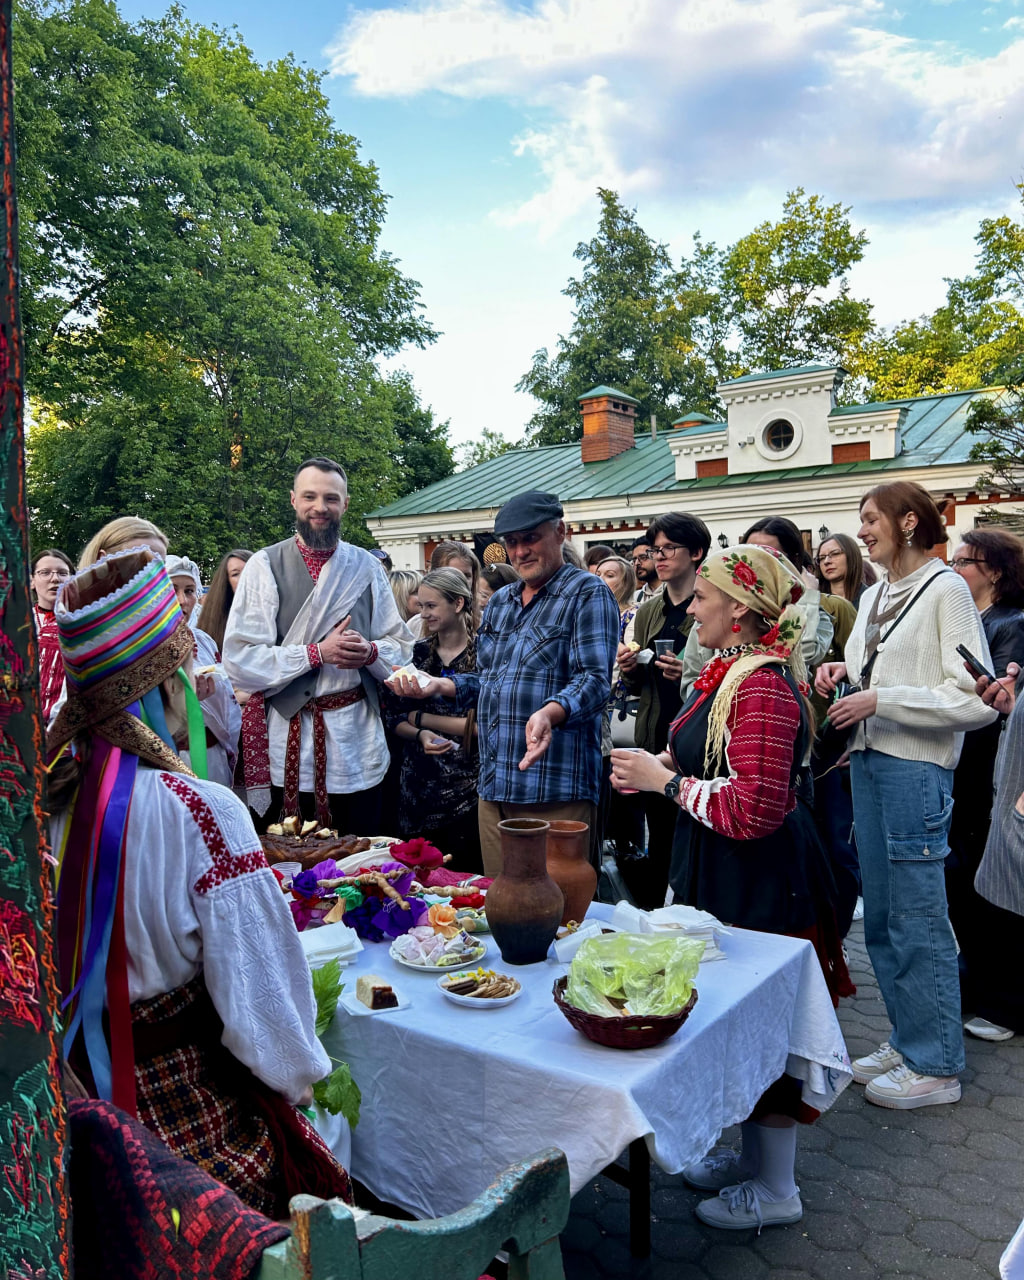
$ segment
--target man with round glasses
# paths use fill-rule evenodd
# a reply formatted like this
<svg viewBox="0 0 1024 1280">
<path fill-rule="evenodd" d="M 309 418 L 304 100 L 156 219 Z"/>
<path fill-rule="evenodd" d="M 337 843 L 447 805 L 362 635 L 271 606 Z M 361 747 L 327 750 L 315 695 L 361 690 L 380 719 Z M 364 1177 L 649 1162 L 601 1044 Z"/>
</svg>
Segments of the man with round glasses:
<svg viewBox="0 0 1024 1280">
<path fill-rule="evenodd" d="M 652 562 L 662 590 L 637 610 L 633 637 L 640 650 L 652 650 L 657 657 L 645 664 L 637 662 L 637 651 L 621 645 L 616 656 L 626 689 L 640 697 L 635 732 L 635 745 L 656 754 L 666 749 L 669 727 L 681 707 L 681 658 L 694 619 L 686 612 L 693 594 L 697 570 L 709 551 L 712 535 L 700 518 L 683 512 L 670 512 L 656 517 L 646 533 Z M 670 856 L 678 808 L 675 802 L 657 793 L 643 793 L 648 830 L 648 857 L 622 865 L 623 876 L 635 901 L 643 910 L 663 906 L 667 889 Z"/>
<path fill-rule="evenodd" d="M 645 603 L 661 592 L 662 588 L 650 542 L 646 534 L 634 540 L 629 555 L 636 576 L 638 587 L 635 597 L 635 603 L 639 605 Z"/>
</svg>

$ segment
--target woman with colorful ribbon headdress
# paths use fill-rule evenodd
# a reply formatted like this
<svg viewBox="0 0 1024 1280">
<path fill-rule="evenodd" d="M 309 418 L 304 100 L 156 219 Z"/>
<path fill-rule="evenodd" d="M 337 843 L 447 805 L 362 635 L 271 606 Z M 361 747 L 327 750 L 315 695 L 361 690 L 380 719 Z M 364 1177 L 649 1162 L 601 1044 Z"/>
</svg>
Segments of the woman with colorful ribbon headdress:
<svg viewBox="0 0 1024 1280">
<path fill-rule="evenodd" d="M 223 786 L 196 778 L 174 749 L 188 727 L 192 763 L 202 758 L 204 730 L 189 675 L 194 643 L 161 560 L 144 548 L 107 557 L 67 581 L 54 608 L 67 675 L 67 700 L 49 730 L 51 835 L 58 857 L 57 928 L 66 1056 L 91 1092 L 136 1116 L 180 1155 L 200 1164 L 252 1206 L 277 1217 L 286 1212 L 288 1196 L 304 1189 L 320 1196 L 347 1194 L 347 1178 L 296 1108 L 331 1067 L 314 1033 L 315 1017 L 307 962 L 284 901 L 242 802 Z"/>
<path fill-rule="evenodd" d="M 669 876 L 675 900 L 709 911 L 727 924 L 808 938 L 814 943 L 832 995 L 852 993 L 835 924 L 833 881 L 808 808 L 799 796 L 799 781 L 814 729 L 804 694 L 805 671 L 800 645 L 805 617 L 798 605 L 805 589 L 795 568 L 775 549 L 745 544 L 709 555 L 698 572 L 691 612 L 700 644 L 714 651 L 670 730 L 668 753 L 613 751 L 613 786 L 663 792 L 680 806 Z M 803 1101 L 800 1083 L 785 1075 L 764 1094 L 743 1129 L 742 1153 L 712 1157 L 684 1172 L 695 1187 L 721 1193 L 697 1207 L 698 1216 L 711 1225 L 732 1229 L 799 1221 L 803 1210 L 794 1179 L 796 1121 L 814 1119 L 818 1113 Z"/>
</svg>

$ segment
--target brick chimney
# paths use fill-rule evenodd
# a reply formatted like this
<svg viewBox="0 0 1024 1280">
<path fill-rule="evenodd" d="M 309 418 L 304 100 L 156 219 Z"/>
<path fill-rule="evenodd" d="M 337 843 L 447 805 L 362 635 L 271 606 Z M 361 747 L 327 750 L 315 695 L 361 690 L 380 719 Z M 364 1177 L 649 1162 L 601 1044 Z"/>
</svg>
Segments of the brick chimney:
<svg viewBox="0 0 1024 1280">
<path fill-rule="evenodd" d="M 578 397 L 583 420 L 582 459 L 584 463 L 608 459 L 635 446 L 634 425 L 638 400 L 614 388 L 601 385 Z"/>
</svg>

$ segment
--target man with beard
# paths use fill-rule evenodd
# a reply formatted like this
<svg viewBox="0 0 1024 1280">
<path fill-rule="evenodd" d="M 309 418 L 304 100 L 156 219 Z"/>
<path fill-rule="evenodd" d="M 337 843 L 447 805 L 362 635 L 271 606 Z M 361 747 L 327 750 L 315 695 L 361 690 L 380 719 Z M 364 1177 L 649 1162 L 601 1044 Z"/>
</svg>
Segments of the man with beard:
<svg viewBox="0 0 1024 1280">
<path fill-rule="evenodd" d="M 379 712 L 378 683 L 411 657 L 412 636 L 399 615 L 386 574 L 374 555 L 339 539 L 340 521 L 348 505 L 347 477 L 340 464 L 325 458 L 310 458 L 298 467 L 289 500 L 296 513 L 296 535 L 253 554 L 239 580 L 224 639 L 223 665 L 236 688 L 252 694 L 244 711 L 242 738 L 246 788 L 250 805 L 261 815 L 269 808 L 286 816 L 299 815 L 344 832 L 372 834 L 381 829 L 381 787 L 390 760 Z"/>
<path fill-rule="evenodd" d="M 635 598 L 636 605 L 644 604 L 662 591 L 662 584 L 658 575 L 657 564 L 652 552 L 652 547 L 647 535 L 635 539 L 630 551 L 630 559 L 634 569 L 638 586 Z"/>
</svg>

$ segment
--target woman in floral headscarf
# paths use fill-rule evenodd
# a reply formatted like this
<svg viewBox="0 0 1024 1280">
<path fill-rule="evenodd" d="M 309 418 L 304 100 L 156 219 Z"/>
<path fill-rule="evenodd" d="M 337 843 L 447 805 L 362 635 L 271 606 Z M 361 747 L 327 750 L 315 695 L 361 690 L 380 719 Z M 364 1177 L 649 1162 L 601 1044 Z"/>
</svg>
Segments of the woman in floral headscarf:
<svg viewBox="0 0 1024 1280">
<path fill-rule="evenodd" d="M 701 646 L 715 651 L 670 730 L 669 751 L 657 757 L 645 752 L 613 751 L 613 785 L 663 792 L 681 806 L 669 875 L 676 900 L 710 911 L 724 922 L 761 931 L 807 937 L 814 943 L 833 997 L 852 992 L 835 924 L 834 884 L 808 808 L 798 797 L 799 774 L 810 746 L 813 722 L 801 686 L 805 675 L 799 643 L 805 620 L 797 605 L 804 591 L 797 571 L 781 554 L 767 547 L 743 545 L 709 555 L 698 573 L 691 606 Z M 720 1197 L 698 1205 L 698 1216 L 711 1225 L 732 1229 L 797 1222 L 803 1211 L 794 1179 L 796 1121 L 817 1118 L 801 1101 L 800 1083 L 784 1075 L 763 1096 L 743 1129 L 742 1153 L 712 1157 L 684 1172 L 697 1189 L 721 1191 Z"/>
</svg>

